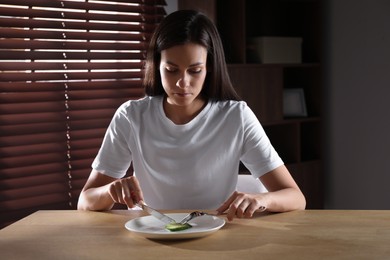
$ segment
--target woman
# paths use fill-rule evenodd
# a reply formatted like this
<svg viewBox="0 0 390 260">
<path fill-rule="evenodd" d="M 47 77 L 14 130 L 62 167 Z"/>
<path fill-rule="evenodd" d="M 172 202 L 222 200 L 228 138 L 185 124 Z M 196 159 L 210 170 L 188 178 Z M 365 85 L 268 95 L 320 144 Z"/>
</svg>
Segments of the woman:
<svg viewBox="0 0 390 260">
<path fill-rule="evenodd" d="M 144 201 L 151 206 L 160 209 L 215 209 L 220 213 L 226 212 L 228 219 L 250 217 L 260 208 L 265 208 L 269 211 L 278 212 L 305 209 L 305 198 L 270 142 L 258 120 L 245 102 L 240 101 L 229 79 L 221 41 L 215 26 L 206 16 L 197 11 L 176 11 L 169 15 L 160 23 L 152 37 L 147 55 L 144 84 L 147 96 L 139 100 L 128 101 L 117 110 L 107 131 L 101 148 L 92 165 L 93 170 L 80 195 L 78 208 L 88 210 L 109 210 L 116 203 L 125 204 L 130 208 L 134 207 L 136 202 Z M 267 189 L 268 193 L 248 194 L 235 191 L 240 160 L 248 168 L 253 176 L 260 179 Z M 134 176 L 123 178 L 131 163 L 133 164 Z"/>
</svg>

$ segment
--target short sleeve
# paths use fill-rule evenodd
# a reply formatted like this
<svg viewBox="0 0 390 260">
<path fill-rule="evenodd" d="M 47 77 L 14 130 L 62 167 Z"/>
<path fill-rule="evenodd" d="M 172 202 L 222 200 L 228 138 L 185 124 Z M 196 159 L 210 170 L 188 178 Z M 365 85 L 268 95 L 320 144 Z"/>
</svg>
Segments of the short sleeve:
<svg viewBox="0 0 390 260">
<path fill-rule="evenodd" d="M 114 115 L 106 132 L 100 149 L 95 159 L 92 164 L 92 168 L 99 172 L 114 178 L 122 178 L 126 173 L 132 161 L 132 156 L 129 144 L 129 141 L 131 137 L 131 123 L 127 112 L 131 103 L 127 102 L 120 106 Z"/>
<path fill-rule="evenodd" d="M 256 116 L 253 112 L 248 106 L 244 106 L 243 111 L 242 117 L 244 132 L 244 143 L 242 151 L 241 160 L 242 162 L 255 177 L 257 178 L 270 171 L 284 164 L 282 160 L 272 145 L 262 126 Z"/>
</svg>

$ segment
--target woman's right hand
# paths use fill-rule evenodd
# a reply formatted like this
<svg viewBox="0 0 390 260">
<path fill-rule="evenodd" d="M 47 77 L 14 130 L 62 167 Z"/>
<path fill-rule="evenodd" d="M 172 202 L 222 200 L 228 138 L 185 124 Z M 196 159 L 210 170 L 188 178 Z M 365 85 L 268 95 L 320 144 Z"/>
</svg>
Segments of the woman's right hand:
<svg viewBox="0 0 390 260">
<path fill-rule="evenodd" d="M 81 210 L 111 210 L 115 203 L 125 204 L 129 208 L 133 208 L 135 204 L 144 200 L 142 192 L 137 178 L 134 176 L 118 179 L 103 174 L 95 170 L 92 170 L 90 175 L 80 194 L 78 202 L 77 208 Z"/>
<path fill-rule="evenodd" d="M 135 176 L 132 176 L 116 180 L 110 183 L 108 188 L 108 192 L 113 202 L 127 205 L 128 208 L 133 208 L 135 205 L 137 203 L 144 200 L 143 198 L 143 194 L 138 181 Z"/>
</svg>

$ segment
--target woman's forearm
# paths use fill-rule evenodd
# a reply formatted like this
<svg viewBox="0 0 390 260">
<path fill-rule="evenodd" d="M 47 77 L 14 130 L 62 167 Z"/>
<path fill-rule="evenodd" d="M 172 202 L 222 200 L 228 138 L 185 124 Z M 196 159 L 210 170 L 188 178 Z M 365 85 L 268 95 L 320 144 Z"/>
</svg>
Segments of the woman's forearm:
<svg viewBox="0 0 390 260">
<path fill-rule="evenodd" d="M 107 190 L 108 189 L 107 185 L 103 186 L 94 188 L 90 188 L 81 192 L 78 202 L 77 208 L 80 210 L 109 210 L 113 207 L 114 203 L 114 202 L 109 194 Z"/>
<path fill-rule="evenodd" d="M 273 212 L 283 212 L 295 210 L 304 210 L 306 206 L 306 201 L 304 196 L 299 189 L 291 188 L 286 188 L 281 190 L 265 193 L 265 198 L 267 202 L 267 210 Z"/>
</svg>

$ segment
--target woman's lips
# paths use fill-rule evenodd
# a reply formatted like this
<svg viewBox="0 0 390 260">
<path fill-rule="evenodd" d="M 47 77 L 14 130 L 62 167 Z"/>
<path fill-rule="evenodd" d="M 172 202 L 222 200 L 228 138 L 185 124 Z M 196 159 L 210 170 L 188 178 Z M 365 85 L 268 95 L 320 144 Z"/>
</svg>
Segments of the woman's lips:
<svg viewBox="0 0 390 260">
<path fill-rule="evenodd" d="M 174 94 L 181 97 L 185 97 L 191 95 L 191 93 L 176 93 Z"/>
</svg>

